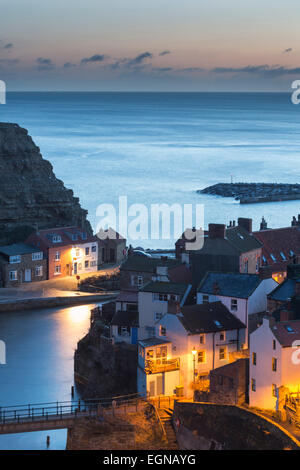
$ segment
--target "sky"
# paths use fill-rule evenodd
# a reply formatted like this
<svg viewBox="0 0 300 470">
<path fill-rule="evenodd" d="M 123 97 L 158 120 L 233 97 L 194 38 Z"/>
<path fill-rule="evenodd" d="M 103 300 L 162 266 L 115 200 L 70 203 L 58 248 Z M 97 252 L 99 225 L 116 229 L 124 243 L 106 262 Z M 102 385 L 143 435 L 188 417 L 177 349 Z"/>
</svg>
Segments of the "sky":
<svg viewBox="0 0 300 470">
<path fill-rule="evenodd" d="M 5 80 L 8 91 L 24 90 L 33 91 L 47 90 L 60 91 L 251 91 L 290 91 L 292 80 L 300 79 L 299 0 L 247 0 L 83 0 L 0 0 L 0 80 Z"/>
</svg>

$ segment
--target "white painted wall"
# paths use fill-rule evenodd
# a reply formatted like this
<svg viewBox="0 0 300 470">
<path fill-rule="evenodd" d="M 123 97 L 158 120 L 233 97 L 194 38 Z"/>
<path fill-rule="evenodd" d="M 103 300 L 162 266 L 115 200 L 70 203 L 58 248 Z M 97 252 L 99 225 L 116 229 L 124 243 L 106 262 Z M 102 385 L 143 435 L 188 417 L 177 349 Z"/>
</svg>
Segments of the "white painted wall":
<svg viewBox="0 0 300 470">
<path fill-rule="evenodd" d="M 98 244 L 95 240 L 95 242 L 91 242 L 78 245 L 73 245 L 72 252 L 73 259 L 72 268 L 72 273 L 74 276 L 74 263 L 77 263 L 77 274 L 87 273 L 94 272 L 98 270 Z M 89 248 L 89 255 L 85 255 L 86 248 Z M 86 260 L 90 264 L 86 269 L 85 265 Z M 96 251 L 94 253 L 92 250 L 93 245 L 96 247 Z M 76 250 L 80 251 L 79 252 L 79 256 L 76 256 Z"/>
</svg>

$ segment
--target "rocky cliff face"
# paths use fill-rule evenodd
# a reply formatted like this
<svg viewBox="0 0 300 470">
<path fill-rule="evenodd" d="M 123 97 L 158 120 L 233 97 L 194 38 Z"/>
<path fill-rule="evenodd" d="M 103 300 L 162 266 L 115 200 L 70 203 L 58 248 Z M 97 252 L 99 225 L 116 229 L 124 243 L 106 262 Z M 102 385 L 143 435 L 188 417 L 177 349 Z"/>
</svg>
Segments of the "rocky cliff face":
<svg viewBox="0 0 300 470">
<path fill-rule="evenodd" d="M 79 198 L 73 197 L 73 191 L 65 187 L 62 181 L 56 178 L 52 166 L 48 161 L 43 159 L 39 149 L 34 143 L 27 131 L 16 124 L 8 123 L 0 123 L 0 244 L 10 243 L 23 240 L 36 228 L 46 228 L 77 225 L 91 233 L 91 227 L 86 217 L 88 212 L 80 207 Z"/>
</svg>

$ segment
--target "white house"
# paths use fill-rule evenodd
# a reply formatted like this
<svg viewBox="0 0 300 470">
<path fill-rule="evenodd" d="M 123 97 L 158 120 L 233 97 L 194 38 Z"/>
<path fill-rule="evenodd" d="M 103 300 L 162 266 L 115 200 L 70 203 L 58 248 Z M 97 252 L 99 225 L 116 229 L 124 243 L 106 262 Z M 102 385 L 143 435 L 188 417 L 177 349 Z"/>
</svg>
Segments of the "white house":
<svg viewBox="0 0 300 470">
<path fill-rule="evenodd" d="M 95 240 L 91 242 L 82 243 L 78 244 L 74 244 L 71 251 L 72 259 L 72 274 L 75 275 L 84 273 L 93 272 L 98 270 L 98 244 Z"/>
<path fill-rule="evenodd" d="M 267 296 L 278 284 L 273 278 L 261 279 L 259 275 L 243 273 L 226 273 L 208 272 L 203 279 L 200 284 L 197 291 L 197 303 L 199 304 L 220 301 L 227 307 L 230 312 L 246 325 L 247 329 L 246 341 L 245 346 L 248 347 L 248 319 L 249 315 L 266 311 L 267 307 Z"/>
<path fill-rule="evenodd" d="M 121 291 L 118 295 L 115 302 L 116 306 L 116 312 L 111 322 L 111 336 L 115 344 L 116 343 L 125 342 L 131 344 L 137 344 L 138 330 L 139 321 L 138 314 L 138 293 L 134 291 Z"/>
<path fill-rule="evenodd" d="M 154 337 L 155 335 L 156 324 L 160 321 L 164 314 L 168 312 L 168 302 L 174 302 L 183 306 L 191 290 L 191 285 L 187 284 L 169 282 L 155 281 L 150 281 L 141 288 L 138 294 L 139 324 L 139 339 L 144 339 Z"/>
<path fill-rule="evenodd" d="M 145 396 L 174 395 L 176 392 L 176 388 L 180 383 L 180 374 L 179 370 L 180 364 L 180 359 L 172 354 L 172 343 L 164 338 L 157 338 L 152 338 L 146 339 L 138 341 L 138 359 L 137 382 L 138 392 Z"/>
<path fill-rule="evenodd" d="M 278 388 L 282 386 L 287 387 L 290 392 L 297 392 L 300 388 L 300 356 L 299 352 L 300 342 L 300 320 L 283 321 L 275 323 L 274 318 L 264 318 L 263 324 L 250 335 L 250 341 L 249 402 L 250 406 L 275 410 L 277 405 Z"/>
<path fill-rule="evenodd" d="M 167 354 L 167 359 L 179 366 L 179 374 L 171 376 L 166 373 L 163 377 L 164 384 L 163 388 L 150 389 L 150 384 L 145 376 L 148 374 L 140 366 L 138 374 L 139 384 L 147 383 L 147 392 L 158 394 L 157 389 L 166 395 L 166 390 L 182 387 L 185 396 L 192 396 L 194 383 L 201 377 L 207 377 L 211 370 L 231 361 L 231 354 L 240 350 L 245 341 L 245 325 L 238 320 L 220 301 L 209 304 L 185 306 L 177 309 L 174 303 L 169 304 L 168 312 L 164 315 L 156 326 L 156 336 L 155 340 L 166 341 L 168 345 Z M 139 392 L 143 391 L 140 385 Z M 166 382 L 170 379 L 170 385 Z"/>
</svg>

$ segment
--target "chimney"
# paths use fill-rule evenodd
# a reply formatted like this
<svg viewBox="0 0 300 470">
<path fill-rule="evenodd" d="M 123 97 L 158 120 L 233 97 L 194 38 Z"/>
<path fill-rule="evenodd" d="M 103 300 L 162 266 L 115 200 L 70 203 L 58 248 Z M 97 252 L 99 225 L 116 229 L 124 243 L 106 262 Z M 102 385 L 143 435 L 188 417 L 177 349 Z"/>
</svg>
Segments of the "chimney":
<svg viewBox="0 0 300 470">
<path fill-rule="evenodd" d="M 271 267 L 272 266 L 263 266 L 259 268 L 259 270 L 258 274 L 260 279 L 262 280 L 272 278 L 272 274 L 273 274 Z"/>
<path fill-rule="evenodd" d="M 235 227 L 236 223 L 235 219 L 234 221 L 233 219 L 233 227 Z"/>
<path fill-rule="evenodd" d="M 260 230 L 266 230 L 267 228 L 267 223 L 263 215 L 262 220 L 260 224 Z"/>
<path fill-rule="evenodd" d="M 214 238 L 219 238 L 223 239 L 225 238 L 226 230 L 226 225 L 224 224 L 211 224 L 213 223 L 209 224 L 209 238 L 213 239 Z"/>
<path fill-rule="evenodd" d="M 248 218 L 238 218 L 238 226 L 242 227 L 250 233 L 252 233 L 252 219 Z"/>
<path fill-rule="evenodd" d="M 232 222 L 230 219 L 229 226 L 228 224 L 227 228 L 231 228 L 232 226 Z"/>
<path fill-rule="evenodd" d="M 297 220 L 295 216 L 294 215 L 291 223 L 291 226 L 297 226 Z"/>
</svg>

